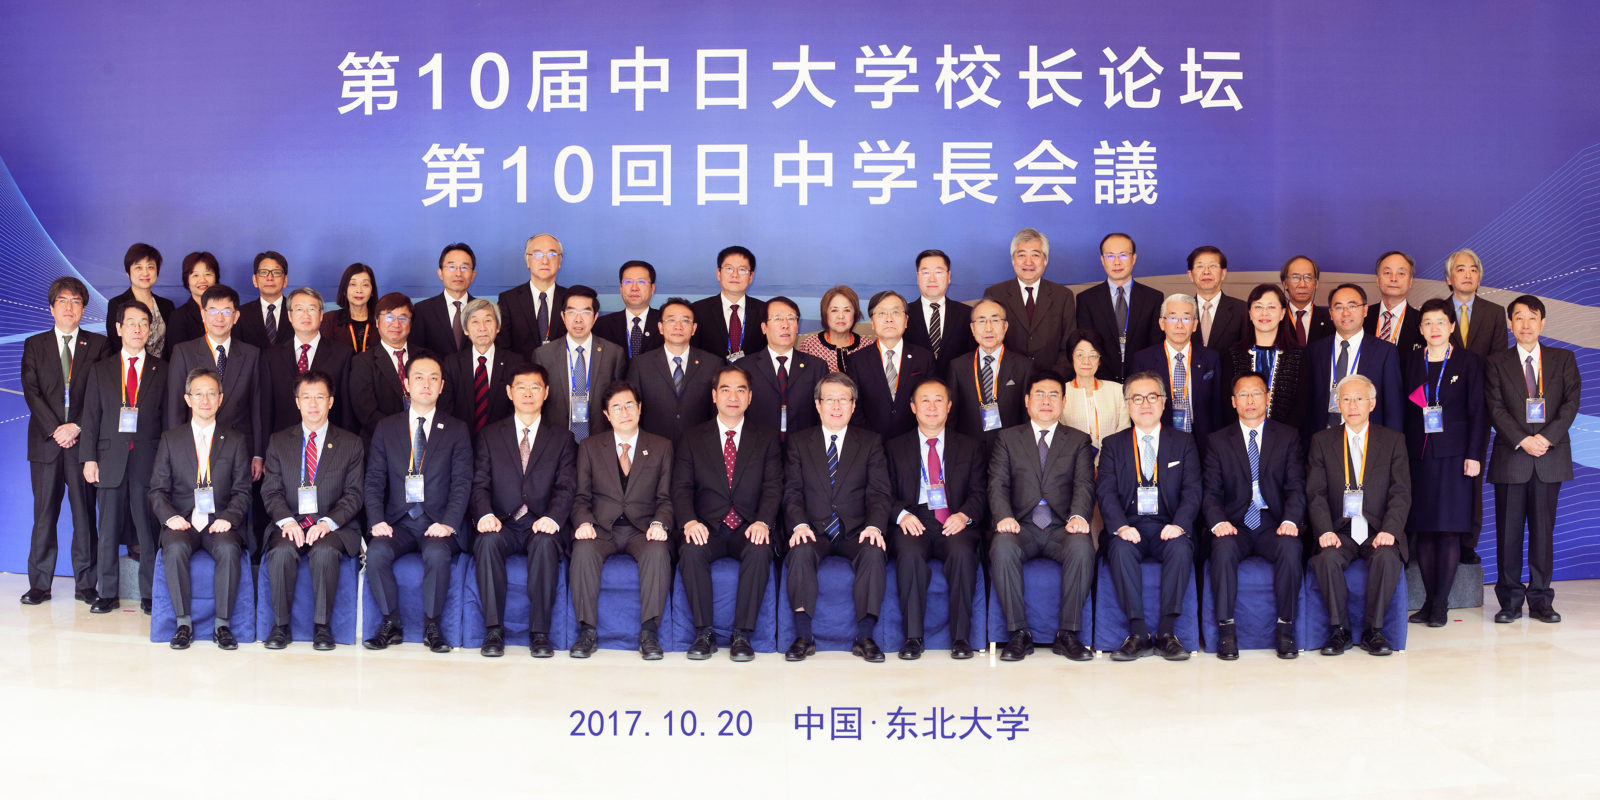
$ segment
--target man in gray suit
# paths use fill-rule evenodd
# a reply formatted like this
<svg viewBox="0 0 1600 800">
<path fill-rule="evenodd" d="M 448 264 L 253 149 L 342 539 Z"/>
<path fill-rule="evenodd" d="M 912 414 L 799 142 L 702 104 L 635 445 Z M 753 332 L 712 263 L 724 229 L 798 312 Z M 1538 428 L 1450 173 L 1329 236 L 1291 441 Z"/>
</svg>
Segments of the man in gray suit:
<svg viewBox="0 0 1600 800">
<path fill-rule="evenodd" d="M 1005 341 L 1008 350 L 1028 356 L 1037 369 L 1049 369 L 1063 375 L 1072 375 L 1070 355 L 1062 349 L 1077 320 L 1076 300 L 1071 289 L 1043 277 L 1049 260 L 1049 243 L 1044 234 L 1032 228 L 1023 228 L 1012 238 L 1010 255 L 1016 278 L 991 285 L 984 291 L 984 297 L 1002 304 L 1009 326 Z"/>
<path fill-rule="evenodd" d="M 622 379 L 627 367 L 623 346 L 592 336 L 592 328 L 600 311 L 597 296 L 593 289 L 584 285 L 574 285 L 567 290 L 561 317 L 565 327 L 565 337 L 540 345 L 534 353 L 534 361 L 544 367 L 550 377 L 550 392 L 543 413 L 555 423 L 566 425 L 580 444 L 587 436 L 607 429 L 608 423 L 595 404 L 599 391 L 613 382 Z"/>
</svg>

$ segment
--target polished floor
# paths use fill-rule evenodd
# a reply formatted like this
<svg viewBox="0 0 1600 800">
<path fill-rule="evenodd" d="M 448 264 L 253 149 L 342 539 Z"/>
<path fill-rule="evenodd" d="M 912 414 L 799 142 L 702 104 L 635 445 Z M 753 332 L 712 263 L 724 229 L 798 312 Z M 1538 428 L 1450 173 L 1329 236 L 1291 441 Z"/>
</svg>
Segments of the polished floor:
<svg viewBox="0 0 1600 800">
<path fill-rule="evenodd" d="M 1557 584 L 1556 605 L 1566 622 L 1492 624 L 1494 607 L 1458 610 L 1444 629 L 1410 628 L 1409 650 L 1384 659 L 1354 651 L 1333 659 L 1310 653 L 1286 663 L 1261 650 L 1228 665 L 1204 654 L 1186 662 L 1070 663 L 1044 649 L 1023 663 L 953 662 L 937 651 L 916 662 L 869 665 L 837 652 L 796 665 L 763 653 L 754 663 L 688 662 L 681 653 L 648 665 L 631 652 L 603 651 L 585 663 L 565 656 L 535 662 L 520 648 L 497 660 L 463 650 L 436 656 L 411 643 L 379 654 L 348 646 L 323 654 L 300 642 L 279 653 L 251 644 L 223 653 L 206 641 L 183 653 L 149 642 L 146 618 L 135 609 L 97 617 L 71 598 L 70 582 L 58 579 L 50 605 L 20 607 L 25 578 L 0 574 L 0 760 L 6 797 L 400 797 L 478 794 L 672 798 L 744 792 L 763 798 L 888 791 L 895 797 L 1030 792 L 1130 791 L 1140 796 L 1341 797 L 1380 792 L 1403 797 L 1600 795 L 1600 580 Z M 1021 707 L 1027 717 L 1008 741 L 1002 716 Z"/>
</svg>

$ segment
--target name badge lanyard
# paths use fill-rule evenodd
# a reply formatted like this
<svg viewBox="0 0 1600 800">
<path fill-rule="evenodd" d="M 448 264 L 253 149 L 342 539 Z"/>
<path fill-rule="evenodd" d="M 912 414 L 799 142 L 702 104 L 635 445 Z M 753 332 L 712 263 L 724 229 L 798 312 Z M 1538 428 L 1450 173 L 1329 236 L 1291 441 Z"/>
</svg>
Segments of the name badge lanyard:
<svg viewBox="0 0 1600 800">
<path fill-rule="evenodd" d="M 1342 436 L 1343 443 L 1345 487 L 1347 491 L 1362 491 L 1364 480 L 1364 468 L 1369 448 L 1364 446 L 1361 453 L 1362 461 L 1357 467 L 1354 483 L 1352 481 L 1351 469 L 1353 462 L 1349 449 L 1349 436 Z M 1364 445 L 1367 439 L 1367 432 L 1363 432 L 1361 435 Z"/>
<path fill-rule="evenodd" d="M 1425 418 L 1433 410 L 1440 415 L 1442 424 L 1442 408 L 1441 399 L 1442 383 L 1448 368 L 1448 363 L 1453 353 L 1453 346 L 1447 346 L 1446 354 L 1441 366 L 1439 375 L 1435 382 L 1435 386 L 1430 398 L 1429 407 L 1424 410 Z M 1423 449 L 1425 455 L 1428 438 L 1432 435 L 1425 432 Z M 1426 378 L 1424 378 L 1423 388 L 1426 393 Z M 1428 427 L 1426 421 L 1424 427 Z M 1425 358 L 1424 363 L 1427 363 Z"/>
<path fill-rule="evenodd" d="M 1134 445 L 1134 455 L 1137 484 L 1141 487 L 1153 487 L 1157 485 L 1157 481 L 1159 466 L 1159 457 L 1153 465 L 1150 479 L 1146 482 L 1143 475 L 1138 429 L 1133 427 L 1132 434 Z"/>
<path fill-rule="evenodd" d="M 196 444 L 197 472 L 196 483 L 197 487 L 203 487 L 211 485 L 211 473 L 209 460 L 210 456 L 210 440 L 208 436 L 206 452 L 202 457 L 198 441 Z"/>
<path fill-rule="evenodd" d="M 1357 374 L 1361 350 L 1364 345 L 1364 337 L 1362 343 L 1357 346 L 1351 360 L 1345 377 Z M 1337 385 L 1340 377 L 1331 371 L 1330 388 L 1329 386 L 1330 396 L 1334 396 L 1333 406 L 1330 410 L 1336 409 L 1336 399 Z M 1331 364 L 1335 371 L 1337 367 L 1337 350 L 1338 340 L 1334 341 Z"/>
<path fill-rule="evenodd" d="M 1093 441 L 1097 450 L 1101 441 L 1100 426 L 1100 418 L 1097 404 L 1093 401 L 1090 392 L 1085 392 L 1083 396 L 1086 409 L 1086 417 L 1091 418 L 1093 427 Z M 1098 391 L 1100 387 L 1100 381 L 1096 377 L 1092 383 L 1092 391 Z M 1074 389 L 1082 389 L 1076 376 L 1071 383 Z"/>
<path fill-rule="evenodd" d="M 1184 370 L 1185 374 L 1183 403 L 1181 407 L 1189 409 L 1190 385 L 1189 378 L 1191 374 L 1190 367 L 1192 363 L 1191 348 L 1186 344 L 1183 354 L 1185 358 Z M 1163 345 L 1162 349 L 1167 361 L 1168 367 L 1169 387 L 1176 383 L 1171 353 Z"/>
<path fill-rule="evenodd" d="M 365 352 L 369 335 L 373 326 L 369 318 L 369 323 L 364 328 L 360 344 L 357 345 L 355 337 L 355 323 L 352 321 L 347 324 L 351 340 L 352 348 L 359 352 Z"/>
<path fill-rule="evenodd" d="M 973 377 L 976 395 L 981 405 L 986 404 L 983 394 L 978 363 L 984 354 L 981 348 L 974 352 L 973 365 Z M 998 383 L 1004 352 L 1003 348 L 995 357 L 994 373 L 995 387 L 995 396 L 993 402 L 998 405 Z"/>
<path fill-rule="evenodd" d="M 948 508 L 947 501 L 943 492 L 945 484 L 942 479 L 939 484 L 931 483 L 927 470 L 925 460 L 919 459 L 920 463 L 922 484 L 928 497 L 927 505 L 931 508 Z M 938 493 L 938 501 L 940 505 L 934 506 L 936 489 Z M 942 468 L 943 454 L 940 452 L 941 472 Z"/>
</svg>

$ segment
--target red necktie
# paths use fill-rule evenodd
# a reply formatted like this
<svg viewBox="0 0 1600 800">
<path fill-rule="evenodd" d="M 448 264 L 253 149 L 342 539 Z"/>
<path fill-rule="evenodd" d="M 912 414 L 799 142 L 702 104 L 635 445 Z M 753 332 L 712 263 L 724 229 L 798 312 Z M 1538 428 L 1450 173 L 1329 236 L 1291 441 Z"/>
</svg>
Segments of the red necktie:
<svg viewBox="0 0 1600 800">
<path fill-rule="evenodd" d="M 309 371 L 309 359 L 308 354 L 310 345 L 301 343 L 301 351 L 298 359 L 297 366 L 298 373 L 303 374 Z"/>
<path fill-rule="evenodd" d="M 305 480 L 308 485 L 314 485 L 318 461 L 317 455 L 316 432 L 312 430 L 307 438 L 304 451 L 304 460 Z M 308 514 L 302 522 L 302 527 L 309 528 L 314 523 Z"/>
<path fill-rule="evenodd" d="M 739 314 L 739 306 L 735 303 L 731 308 L 731 313 L 728 325 L 729 339 L 729 353 L 736 352 L 742 350 L 743 329 Z"/>
<path fill-rule="evenodd" d="M 734 468 L 736 457 L 736 448 L 734 440 L 735 432 L 727 431 L 723 452 L 728 483 L 731 490 L 733 484 Z M 723 521 L 724 525 L 731 530 L 735 529 L 742 523 L 742 518 L 731 506 Z"/>
<path fill-rule="evenodd" d="M 1299 346 L 1304 347 L 1307 343 L 1307 332 L 1304 323 L 1304 316 L 1307 311 L 1296 311 L 1292 316 L 1294 320 L 1294 326 Z"/>
<path fill-rule="evenodd" d="M 136 366 L 138 356 L 129 358 L 126 379 L 126 392 L 125 405 L 129 407 L 135 407 L 138 393 L 138 372 Z"/>
<path fill-rule="evenodd" d="M 1025 312 L 1030 324 L 1033 320 L 1036 308 L 1034 296 L 1034 287 L 1026 287 L 1027 296 L 1025 302 Z"/>
<path fill-rule="evenodd" d="M 405 363 L 405 348 L 400 348 L 395 355 L 397 363 L 397 376 L 400 380 L 403 396 L 409 398 L 409 393 L 405 378 L 406 374 Z"/>
<path fill-rule="evenodd" d="M 938 438 L 928 438 L 927 473 L 930 486 L 943 486 L 942 467 L 936 448 Z M 935 519 L 942 524 L 948 520 L 950 513 L 947 507 L 934 510 Z M 948 506 L 948 498 L 945 505 Z"/>
<path fill-rule="evenodd" d="M 474 407 L 473 434 L 479 433 L 486 423 L 488 398 L 488 382 L 486 364 L 486 356 L 479 355 L 474 375 L 475 403 Z"/>
</svg>

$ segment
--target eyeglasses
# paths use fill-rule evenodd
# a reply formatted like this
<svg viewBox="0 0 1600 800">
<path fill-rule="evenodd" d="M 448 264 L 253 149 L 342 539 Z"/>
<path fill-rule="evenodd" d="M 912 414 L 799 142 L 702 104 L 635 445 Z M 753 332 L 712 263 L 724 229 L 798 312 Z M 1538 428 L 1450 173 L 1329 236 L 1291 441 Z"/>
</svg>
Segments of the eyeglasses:
<svg viewBox="0 0 1600 800">
<path fill-rule="evenodd" d="M 1317 282 L 1317 277 L 1310 274 L 1292 274 L 1287 277 L 1286 282 L 1294 284 L 1313 284 Z"/>
<path fill-rule="evenodd" d="M 1237 398 L 1241 400 L 1259 400 L 1265 398 L 1265 393 L 1260 391 L 1249 391 L 1247 392 L 1241 392 L 1234 395 Z"/>
<path fill-rule="evenodd" d="M 885 309 L 873 313 L 872 316 L 875 319 L 891 319 L 904 317 L 906 312 L 902 309 Z"/>
<path fill-rule="evenodd" d="M 1330 307 L 1331 311 L 1345 312 L 1357 310 L 1366 306 L 1367 304 L 1363 302 L 1352 302 L 1348 303 L 1341 303 L 1335 304 Z"/>
<path fill-rule="evenodd" d="M 206 309 L 204 314 L 213 319 L 231 319 L 236 313 L 234 309 Z"/>
<path fill-rule="evenodd" d="M 563 313 L 582 317 L 594 315 L 594 310 L 590 308 L 574 309 L 569 307 L 565 309 Z"/>
<path fill-rule="evenodd" d="M 625 279 L 620 281 L 620 285 L 622 289 L 631 288 L 646 288 L 652 285 L 652 281 L 645 279 Z"/>
<path fill-rule="evenodd" d="M 633 412 L 639 408 L 638 402 L 630 401 L 623 403 L 610 405 L 609 410 L 613 413 Z"/>
<path fill-rule="evenodd" d="M 464 265 L 448 264 L 441 267 L 442 270 L 457 274 L 461 274 L 474 271 L 475 267 L 471 265 Z"/>
<path fill-rule="evenodd" d="M 221 396 L 219 392 L 212 391 L 210 392 L 190 392 L 185 395 L 195 400 L 215 400 Z"/>
<path fill-rule="evenodd" d="M 741 266 L 721 266 L 718 271 L 731 275 L 746 276 L 753 274 L 752 268 Z"/>
<path fill-rule="evenodd" d="M 309 305 L 299 305 L 290 307 L 290 312 L 293 314 L 308 314 L 321 311 L 323 309 L 319 306 Z"/>
<path fill-rule="evenodd" d="M 57 306 L 82 307 L 85 305 L 83 299 L 73 296 L 59 296 L 52 304 Z"/>
<path fill-rule="evenodd" d="M 798 324 L 799 318 L 794 315 L 783 315 L 781 316 L 768 316 L 767 324 L 780 323 Z"/>
<path fill-rule="evenodd" d="M 1086 362 L 1098 361 L 1102 358 L 1100 353 L 1091 351 L 1092 352 L 1081 353 L 1077 353 L 1073 355 L 1074 360 Z"/>
<path fill-rule="evenodd" d="M 1123 253 L 1103 253 L 1101 257 L 1103 261 L 1123 263 L 1130 261 L 1133 257 L 1133 254 Z"/>
<path fill-rule="evenodd" d="M 147 329 L 151 326 L 148 321 L 132 321 L 130 322 L 120 323 L 122 328 L 136 331 Z"/>
<path fill-rule="evenodd" d="M 1140 395 L 1132 395 L 1128 398 L 1133 405 L 1138 406 L 1155 405 L 1161 403 L 1166 398 L 1162 393 L 1149 393 Z"/>
<path fill-rule="evenodd" d="M 286 276 L 286 270 L 280 269 L 261 269 L 254 273 L 259 277 L 274 279 L 280 279 Z"/>
<path fill-rule="evenodd" d="M 981 326 L 988 327 L 1003 324 L 1006 322 L 1005 318 L 997 316 L 984 316 L 974 318 L 972 324 L 976 326 Z"/>
<path fill-rule="evenodd" d="M 1189 315 L 1170 315 L 1165 317 L 1165 320 L 1170 324 L 1188 324 L 1194 321 L 1194 317 Z"/>
<path fill-rule="evenodd" d="M 396 315 L 391 313 L 382 315 L 381 319 L 383 322 L 392 324 L 397 322 L 409 324 L 411 321 L 411 317 L 407 315 Z"/>
<path fill-rule="evenodd" d="M 543 261 L 557 259 L 561 258 L 561 253 L 554 251 L 530 251 L 526 253 L 526 257 L 539 261 Z"/>
<path fill-rule="evenodd" d="M 1063 393 L 1052 391 L 1035 391 L 1030 396 L 1038 400 L 1050 400 L 1052 401 L 1061 399 Z"/>
<path fill-rule="evenodd" d="M 854 398 L 848 397 L 835 397 L 833 398 L 823 398 L 818 401 L 825 406 L 842 406 L 854 403 Z"/>
<path fill-rule="evenodd" d="M 674 315 L 672 316 L 666 316 L 662 317 L 662 322 L 668 325 L 685 325 L 694 324 L 694 320 L 693 316 Z"/>
<path fill-rule="evenodd" d="M 326 394 L 319 394 L 311 395 L 303 394 L 297 396 L 297 399 L 307 402 L 317 403 L 326 402 L 331 398 Z"/>
</svg>

